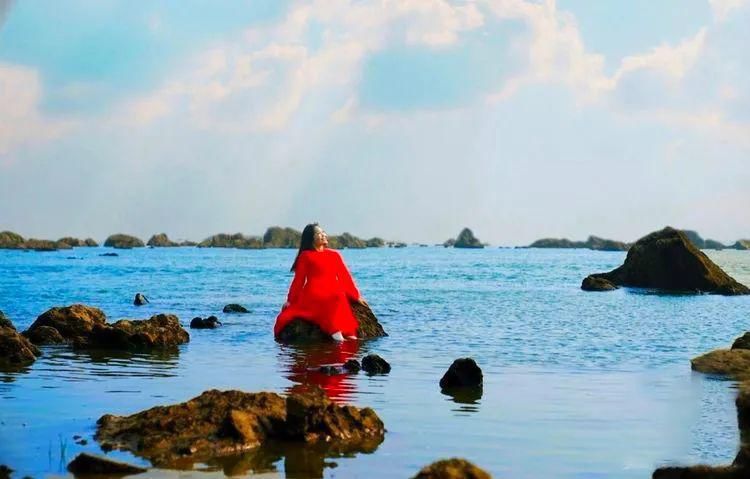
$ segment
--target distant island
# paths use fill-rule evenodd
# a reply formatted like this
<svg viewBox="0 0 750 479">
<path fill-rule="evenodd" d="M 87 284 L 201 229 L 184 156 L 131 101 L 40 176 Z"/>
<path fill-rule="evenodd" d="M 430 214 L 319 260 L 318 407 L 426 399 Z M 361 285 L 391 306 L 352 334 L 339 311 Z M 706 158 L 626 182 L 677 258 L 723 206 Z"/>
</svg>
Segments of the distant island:
<svg viewBox="0 0 750 479">
<path fill-rule="evenodd" d="M 605 251 L 627 251 L 632 244 L 624 242 L 606 239 L 591 235 L 586 241 L 574 241 L 564 238 L 546 238 L 535 241 L 527 247 L 529 248 L 578 248 Z M 703 239 L 696 231 L 688 230 L 681 230 L 692 244 L 699 249 L 718 250 L 727 249 L 746 250 L 750 249 L 750 240 L 742 239 L 737 241 L 732 245 L 725 245 L 718 241 L 710 239 Z"/>
<path fill-rule="evenodd" d="M 459 234 L 457 238 L 453 239 L 453 238 L 446 240 L 443 244 L 444 247 L 464 248 L 484 248 L 485 245 L 478 240 L 474 235 L 472 231 L 468 228 L 464 228 Z"/>
</svg>

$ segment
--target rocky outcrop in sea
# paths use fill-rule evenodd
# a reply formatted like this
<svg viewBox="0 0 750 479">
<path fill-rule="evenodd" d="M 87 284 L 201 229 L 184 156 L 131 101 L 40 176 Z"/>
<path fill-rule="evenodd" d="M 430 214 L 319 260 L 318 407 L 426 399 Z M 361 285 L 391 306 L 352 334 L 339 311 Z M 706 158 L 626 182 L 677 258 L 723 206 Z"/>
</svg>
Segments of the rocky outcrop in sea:
<svg viewBox="0 0 750 479">
<path fill-rule="evenodd" d="M 25 337 L 18 332 L 10 320 L 0 310 L 0 365 L 5 366 L 22 366 L 32 363 L 41 355 L 41 351 Z"/>
<path fill-rule="evenodd" d="M 301 232 L 292 228 L 286 227 L 273 226 L 267 229 L 263 236 L 263 248 L 285 248 L 294 249 L 299 247 L 301 236 Z"/>
<path fill-rule="evenodd" d="M 452 458 L 435 462 L 421 469 L 412 479 L 492 479 L 489 474 L 472 463 L 462 458 Z"/>
<path fill-rule="evenodd" d="M 136 237 L 130 235 L 124 234 L 112 234 L 105 240 L 104 245 L 106 247 L 112 247 L 120 249 L 127 249 L 139 247 L 144 247 L 145 245 L 142 240 Z"/>
<path fill-rule="evenodd" d="M 328 342 L 332 341 L 331 337 L 323 332 L 318 326 L 303 319 L 293 319 L 275 338 L 278 342 L 285 343 L 305 343 Z M 369 339 L 386 336 L 386 333 L 369 306 L 363 305 L 357 302 L 350 302 L 352 310 L 359 323 L 359 327 L 357 333 L 358 339 Z"/>
<path fill-rule="evenodd" d="M 691 243 L 683 232 L 669 227 L 650 234 L 638 240 L 629 250 L 623 265 L 608 273 L 590 274 L 590 278 L 600 278 L 608 281 L 615 285 L 656 289 L 679 292 L 709 293 L 727 295 L 737 295 L 750 294 L 750 289 L 734 280 Z"/>
<path fill-rule="evenodd" d="M 560 248 L 567 249 L 576 248 L 606 251 L 627 251 L 632 244 L 614 240 L 606 239 L 591 235 L 586 241 L 572 241 L 565 238 L 548 238 L 537 240 L 527 247 L 532 248 Z"/>
<path fill-rule="evenodd" d="M 476 249 L 480 248 L 484 248 L 485 245 L 478 240 L 474 235 L 471 229 L 467 228 L 464 228 L 455 239 L 450 239 L 446 240 L 443 244 L 444 247 L 467 248 Z"/>
<path fill-rule="evenodd" d="M 146 245 L 152 247 L 176 247 L 180 246 L 180 244 L 169 239 L 166 233 L 160 233 L 151 236 Z"/>
<path fill-rule="evenodd" d="M 246 236 L 240 233 L 232 234 L 227 234 L 221 233 L 209 237 L 199 243 L 198 247 L 230 248 L 245 249 L 259 249 L 263 247 L 263 242 L 262 238 L 255 236 Z"/>
</svg>

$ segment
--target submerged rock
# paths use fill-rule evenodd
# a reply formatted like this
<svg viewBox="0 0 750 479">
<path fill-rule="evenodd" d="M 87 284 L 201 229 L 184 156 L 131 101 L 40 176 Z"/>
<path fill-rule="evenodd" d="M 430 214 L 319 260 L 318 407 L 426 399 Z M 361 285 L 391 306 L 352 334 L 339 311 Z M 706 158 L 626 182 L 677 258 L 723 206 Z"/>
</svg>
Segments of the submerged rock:
<svg viewBox="0 0 750 479">
<path fill-rule="evenodd" d="M 618 288 L 615 284 L 603 278 L 590 275 L 583 280 L 581 285 L 581 289 L 585 291 L 610 291 Z"/>
<path fill-rule="evenodd" d="M 151 247 L 176 247 L 181 245 L 169 239 L 166 233 L 159 233 L 161 234 L 156 234 L 151 237 L 146 244 Z"/>
<path fill-rule="evenodd" d="M 373 442 L 381 443 L 384 433 L 383 423 L 372 409 L 334 405 L 319 388 L 309 393 L 289 395 L 285 398 L 277 394 L 268 392 L 252 393 L 210 390 L 184 403 L 168 406 L 155 407 L 130 416 L 105 415 L 99 419 L 96 437 L 103 447 L 126 450 L 149 460 L 158 468 L 205 461 L 211 458 L 235 454 L 257 447 L 269 441 L 287 441 L 319 445 L 323 447 L 336 447 L 340 445 L 367 450 Z"/>
<path fill-rule="evenodd" d="M 630 249 L 623 265 L 608 273 L 593 274 L 592 277 L 605 279 L 616 285 L 659 289 L 671 291 L 702 292 L 730 295 L 750 294 L 750 289 L 734 280 L 692 244 L 683 233 L 675 229 L 668 227 L 662 230 L 652 233 L 638 240 Z"/>
<path fill-rule="evenodd" d="M 316 325 L 303 319 L 296 319 L 289 322 L 287 326 L 276 336 L 276 340 L 283 343 L 299 343 L 332 341 L 329 335 L 326 334 Z M 357 335 L 359 339 L 369 339 L 386 336 L 387 334 L 375 316 L 370 307 L 361 304 L 357 302 L 350 302 L 353 312 L 359 323 L 359 327 L 357 331 Z"/>
<path fill-rule="evenodd" d="M 170 349 L 189 341 L 189 334 L 181 326 L 177 317 L 173 315 L 161 314 L 156 315 L 147 320 L 121 320 L 111 324 L 106 323 L 106 317 L 100 309 L 79 304 L 66 307 L 55 307 L 40 315 L 24 334 L 37 345 L 63 342 L 72 344 L 76 347 L 87 349 L 142 350 L 163 349 Z"/>
<path fill-rule="evenodd" d="M 350 373 L 356 374 L 357 373 L 361 370 L 361 366 L 359 362 L 355 359 L 348 359 L 343 365 L 344 370 Z"/>
<path fill-rule="evenodd" d="M 481 388 L 483 385 L 483 374 L 481 369 L 472 358 L 459 358 L 454 361 L 439 382 L 441 389 L 447 390 L 463 388 Z"/>
<path fill-rule="evenodd" d="M 41 355 L 41 351 L 25 337 L 18 332 L 9 319 L 8 320 L 0 310 L 0 365 L 7 366 L 20 366 L 32 363 Z"/>
<path fill-rule="evenodd" d="M 116 257 L 120 255 L 117 253 L 110 252 L 108 253 L 104 253 L 99 255 L 99 256 L 106 257 Z"/>
<path fill-rule="evenodd" d="M 111 459 L 97 456 L 86 453 L 80 453 L 75 459 L 68 464 L 67 470 L 74 474 L 97 474 L 124 475 L 144 473 L 147 469 L 129 464 L 112 460 Z"/>
<path fill-rule="evenodd" d="M 224 306 L 223 311 L 225 313 L 234 313 L 243 314 L 250 313 L 250 311 L 242 305 L 232 303 L 234 304 L 228 304 Z"/>
<path fill-rule="evenodd" d="M 144 305 L 150 302 L 142 293 L 137 293 L 134 298 L 133 305 L 138 306 Z"/>
<path fill-rule="evenodd" d="M 115 234 L 110 236 L 105 240 L 104 245 L 106 247 L 112 247 L 122 249 L 128 249 L 138 247 L 143 247 L 145 246 L 142 240 L 136 237 L 124 234 Z"/>
<path fill-rule="evenodd" d="M 435 462 L 423 468 L 419 472 L 413 479 L 491 479 L 491 476 L 486 472 L 465 459 L 457 458 L 452 458 Z"/>
<path fill-rule="evenodd" d="M 190 324 L 190 329 L 215 329 L 217 326 L 222 324 L 216 316 L 210 316 L 206 318 L 197 317 L 193 318 Z"/>
<path fill-rule="evenodd" d="M 363 370 L 369 374 L 386 374 L 391 371 L 391 367 L 389 363 L 377 354 L 369 354 L 362 359 L 361 366 Z"/>
</svg>

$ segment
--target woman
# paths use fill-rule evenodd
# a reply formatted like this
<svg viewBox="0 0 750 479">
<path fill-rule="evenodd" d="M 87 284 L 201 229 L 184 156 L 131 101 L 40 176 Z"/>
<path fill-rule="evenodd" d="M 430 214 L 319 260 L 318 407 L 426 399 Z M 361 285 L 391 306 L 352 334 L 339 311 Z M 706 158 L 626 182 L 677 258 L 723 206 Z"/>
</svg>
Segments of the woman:
<svg viewBox="0 0 750 479">
<path fill-rule="evenodd" d="M 316 324 L 324 332 L 337 341 L 348 339 L 357 339 L 358 323 L 352 311 L 349 301 L 356 301 L 364 305 L 367 304 L 360 294 L 340 254 L 336 251 L 328 248 L 328 239 L 326 233 L 315 223 L 306 225 L 301 236 L 300 247 L 291 269 L 295 274 L 289 290 L 287 301 L 283 306 L 274 326 L 274 334 L 278 335 L 291 320 L 299 318 Z"/>
</svg>

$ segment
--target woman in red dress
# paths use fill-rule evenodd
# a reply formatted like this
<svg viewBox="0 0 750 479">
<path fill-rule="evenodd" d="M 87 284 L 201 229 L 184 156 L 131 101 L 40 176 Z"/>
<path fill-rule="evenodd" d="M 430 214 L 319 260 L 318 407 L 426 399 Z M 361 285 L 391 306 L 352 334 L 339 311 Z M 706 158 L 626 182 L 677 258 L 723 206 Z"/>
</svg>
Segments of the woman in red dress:
<svg viewBox="0 0 750 479">
<path fill-rule="evenodd" d="M 324 332 L 337 341 L 348 339 L 357 339 L 358 323 L 352 311 L 349 301 L 356 301 L 362 304 L 367 304 L 360 294 L 339 252 L 328 248 L 328 239 L 326 234 L 318 224 L 309 224 L 303 229 L 299 250 L 291 269 L 295 274 L 289 290 L 287 301 L 283 306 L 274 326 L 274 334 L 278 335 L 291 320 L 298 318 L 314 323 Z"/>
</svg>

